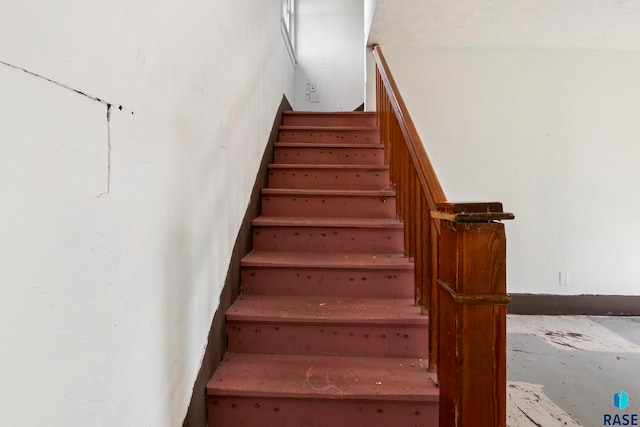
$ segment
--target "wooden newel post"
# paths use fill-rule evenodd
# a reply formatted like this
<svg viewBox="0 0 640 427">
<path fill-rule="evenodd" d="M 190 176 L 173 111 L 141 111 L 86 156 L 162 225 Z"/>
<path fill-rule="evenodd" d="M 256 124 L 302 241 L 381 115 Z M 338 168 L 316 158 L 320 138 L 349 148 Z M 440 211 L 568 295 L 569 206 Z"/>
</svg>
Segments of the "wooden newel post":
<svg viewBox="0 0 640 427">
<path fill-rule="evenodd" d="M 439 427 L 506 427 L 506 305 L 511 301 L 506 292 L 506 243 L 504 225 L 497 221 L 515 218 L 513 214 L 503 212 L 502 203 L 442 203 L 431 216 L 441 220 L 437 289 L 439 321 L 438 379 L 440 390 Z"/>
</svg>

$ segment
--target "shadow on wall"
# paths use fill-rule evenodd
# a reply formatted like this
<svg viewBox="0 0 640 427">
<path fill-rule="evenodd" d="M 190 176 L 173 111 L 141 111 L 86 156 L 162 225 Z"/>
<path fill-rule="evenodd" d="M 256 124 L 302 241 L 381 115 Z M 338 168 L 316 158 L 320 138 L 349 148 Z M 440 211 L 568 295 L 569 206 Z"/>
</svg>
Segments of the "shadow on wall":
<svg viewBox="0 0 640 427">
<path fill-rule="evenodd" d="M 213 279 L 215 268 L 213 267 L 217 237 L 222 230 L 217 229 L 213 215 L 208 215 L 211 219 L 192 222 L 188 220 L 194 217 L 194 212 L 187 211 L 187 207 L 210 211 L 212 204 L 203 201 L 212 194 L 211 183 L 216 182 L 215 169 L 209 164 L 213 154 L 202 152 L 196 168 L 210 170 L 208 179 L 197 183 L 197 189 L 190 195 L 191 203 L 181 203 L 184 197 L 178 188 L 174 188 L 174 193 L 170 199 L 185 207 L 183 212 L 174 219 L 174 223 L 169 231 L 164 249 L 164 272 L 165 282 L 159 292 L 164 292 L 161 302 L 165 312 L 161 313 L 166 323 L 159 333 L 165 334 L 164 366 L 166 370 L 164 380 L 169 384 L 168 395 L 162 397 L 158 404 L 165 405 L 171 425 L 177 425 L 183 420 L 184 412 L 180 408 L 190 390 L 185 384 L 185 378 L 189 378 L 194 365 L 197 365 L 202 354 L 201 339 L 194 325 L 203 325 L 202 318 L 208 315 L 195 310 L 217 303 L 217 295 L 211 295 L 214 287 Z M 214 201 L 213 206 L 220 206 L 224 201 Z M 206 224 L 206 229 L 202 229 L 202 224 Z"/>
<path fill-rule="evenodd" d="M 207 345 L 200 369 L 193 388 L 193 392 L 187 413 L 184 419 L 183 427 L 205 427 L 207 423 L 206 392 L 206 384 L 212 376 L 227 350 L 227 339 L 225 327 L 225 313 L 240 292 L 240 261 L 252 248 L 251 221 L 261 213 L 261 190 L 267 185 L 267 165 L 273 161 L 273 144 L 278 140 L 278 128 L 282 121 L 283 111 L 291 110 L 291 106 L 284 95 L 276 115 L 270 136 L 256 178 L 249 203 L 239 231 L 235 241 L 223 289 L 220 295 L 218 308 L 214 316 L 208 336 Z M 215 231 L 209 233 L 205 243 L 211 247 L 215 245 Z M 184 335 L 170 337 L 170 343 L 185 344 Z M 180 302 L 188 311 L 191 300 Z M 215 304 L 217 295 L 213 295 L 208 303 Z M 189 280 L 189 274 L 184 274 L 180 279 Z M 202 263 L 213 262 L 213 260 L 201 259 Z M 167 354 L 171 354 L 172 349 L 169 347 Z M 206 252 L 207 246 L 200 250 Z M 173 304 L 169 298 L 167 304 Z"/>
<path fill-rule="evenodd" d="M 226 253 L 218 242 L 219 236 L 233 237 L 233 232 L 216 215 L 216 210 L 230 205 L 230 194 L 223 191 L 216 192 L 212 187 L 227 189 L 234 188 L 233 175 L 220 175 L 216 162 L 224 161 L 208 146 L 200 149 L 192 167 L 198 171 L 207 171 L 195 176 L 208 176 L 205 182 L 188 183 L 192 188 L 191 198 L 180 206 L 194 206 L 210 210 L 208 218 L 204 218 L 199 222 L 206 225 L 206 229 L 194 229 L 194 224 L 187 221 L 194 216 L 203 218 L 202 212 L 184 211 L 175 222 L 167 239 L 166 245 L 164 285 L 166 314 L 165 318 L 166 350 L 164 360 L 170 396 L 166 396 L 168 416 L 174 426 L 183 420 L 183 425 L 205 427 L 207 420 L 205 387 L 228 348 L 224 320 L 225 312 L 240 293 L 240 259 L 251 250 L 251 222 L 260 212 L 260 191 L 266 184 L 268 163 L 272 162 L 273 144 L 277 138 L 283 110 L 291 109 L 288 100 L 283 96 L 247 209 L 231 254 Z M 264 84 L 263 69 L 256 69 L 254 75 L 231 102 L 226 103 L 221 116 L 223 131 L 221 145 L 239 139 L 234 130 L 259 112 L 255 100 Z M 185 401 L 185 396 L 176 394 L 190 391 L 174 385 L 183 385 L 186 378 L 191 378 L 193 367 L 200 364 L 187 412 L 173 413 Z M 272 54 L 279 48 L 280 40 L 276 39 L 263 51 L 258 63 L 269 64 L 278 59 Z M 209 315 L 211 308 L 218 306 L 213 318 L 206 342 L 202 341 L 200 330 L 209 320 L 203 318 Z M 190 122 L 186 119 L 175 126 L 183 131 L 177 138 L 185 139 L 189 132 Z M 230 255 L 230 259 L 224 286 L 221 291 L 216 274 L 225 269 Z M 174 188 L 171 200 L 181 202 L 184 188 Z M 233 195 L 233 200 L 246 200 L 244 195 Z M 219 198 L 210 202 L 205 201 L 213 195 Z M 225 212 L 220 217 L 225 218 L 231 213 Z"/>
<path fill-rule="evenodd" d="M 165 325 L 164 330 L 166 334 L 166 344 L 164 366 L 167 370 L 164 377 L 172 385 L 180 383 L 178 376 L 186 373 L 186 362 L 184 353 L 185 347 L 191 339 L 188 328 L 184 328 L 180 321 L 185 316 L 193 297 L 191 287 L 185 285 L 192 282 L 191 271 L 189 265 L 192 261 L 192 254 L 187 253 L 190 246 L 186 241 L 189 237 L 188 232 L 183 224 L 177 224 L 175 228 L 170 231 L 166 244 L 165 272 L 164 295 L 163 307 L 166 307 Z M 176 387 L 169 387 L 170 394 L 166 403 L 167 419 L 173 421 L 179 418 L 180 414 L 175 413 L 175 407 L 172 403 Z"/>
<path fill-rule="evenodd" d="M 168 219 L 167 230 L 163 249 L 163 284 L 156 290 L 159 294 L 160 313 L 165 323 L 157 330 L 164 340 L 163 354 L 159 355 L 164 371 L 162 381 L 167 385 L 165 394 L 157 399 L 160 410 L 166 411 L 165 418 L 172 425 L 177 425 L 184 420 L 184 402 L 190 398 L 192 384 L 187 382 L 193 375 L 194 368 L 199 368 L 204 346 L 202 332 L 208 323 L 212 308 L 217 305 L 221 286 L 219 282 L 228 254 L 222 255 L 221 237 L 232 235 L 225 220 L 231 214 L 223 213 L 220 219 L 216 217 L 217 210 L 230 205 L 228 189 L 232 187 L 233 175 L 220 173 L 221 168 L 215 162 L 221 158 L 219 145 L 206 142 L 194 143 L 200 136 L 193 134 L 195 127 L 188 117 L 177 117 L 174 126 L 176 133 L 175 138 L 185 141 L 183 145 L 188 161 L 176 161 L 172 185 L 165 189 L 167 195 L 166 200 L 176 207 L 172 217 Z M 220 343 L 209 336 L 210 344 L 218 349 Z M 230 301 L 237 293 L 226 298 Z"/>
</svg>

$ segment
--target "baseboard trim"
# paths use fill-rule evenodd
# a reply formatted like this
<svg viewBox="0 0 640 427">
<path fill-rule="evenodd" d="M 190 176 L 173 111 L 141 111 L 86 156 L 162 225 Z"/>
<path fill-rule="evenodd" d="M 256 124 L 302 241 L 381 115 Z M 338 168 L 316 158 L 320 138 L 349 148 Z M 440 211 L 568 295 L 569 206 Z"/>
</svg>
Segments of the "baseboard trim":
<svg viewBox="0 0 640 427">
<path fill-rule="evenodd" d="M 240 260 L 252 249 L 251 221 L 261 213 L 261 190 L 267 186 L 268 170 L 268 164 L 273 162 L 273 148 L 278 139 L 279 126 L 283 123 L 283 112 L 292 108 L 284 94 L 282 100 L 275 117 L 273 125 L 252 190 L 251 198 L 235 242 L 224 286 L 220 298 L 220 304 L 214 316 L 208 338 L 208 342 L 203 361 L 194 385 L 193 392 L 189 407 L 183 423 L 183 427 L 207 427 L 207 413 L 205 389 L 208 381 L 214 373 L 227 350 L 227 338 L 225 326 L 225 313 L 240 293 Z"/>
<path fill-rule="evenodd" d="M 606 316 L 640 316 L 640 296 L 600 295 L 560 295 L 538 294 L 511 294 L 512 301 L 507 307 L 508 314 L 541 315 L 583 315 Z"/>
</svg>

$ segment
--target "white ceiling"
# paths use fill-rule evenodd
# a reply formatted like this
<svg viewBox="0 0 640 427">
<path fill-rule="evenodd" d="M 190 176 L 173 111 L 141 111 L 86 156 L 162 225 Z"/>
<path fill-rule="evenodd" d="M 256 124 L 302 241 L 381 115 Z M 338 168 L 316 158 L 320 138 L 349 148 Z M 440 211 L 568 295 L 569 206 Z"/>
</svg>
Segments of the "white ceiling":
<svg viewBox="0 0 640 427">
<path fill-rule="evenodd" d="M 500 47 L 626 50 L 640 50 L 640 0 L 378 0 L 375 14 L 369 38 L 369 44 L 396 44 L 435 47 Z"/>
</svg>

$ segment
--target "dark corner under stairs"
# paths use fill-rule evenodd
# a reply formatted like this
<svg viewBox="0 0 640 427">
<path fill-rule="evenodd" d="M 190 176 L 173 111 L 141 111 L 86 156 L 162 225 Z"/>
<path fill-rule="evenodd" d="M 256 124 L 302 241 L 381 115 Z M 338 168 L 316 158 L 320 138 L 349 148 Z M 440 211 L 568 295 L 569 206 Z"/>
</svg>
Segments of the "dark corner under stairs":
<svg viewBox="0 0 640 427">
<path fill-rule="evenodd" d="M 435 374 L 428 372 L 428 319 L 414 303 L 414 265 L 404 254 L 403 224 L 396 217 L 395 191 L 389 187 L 389 173 L 374 114 L 361 112 L 339 113 L 285 112 L 274 152 L 274 163 L 269 166 L 268 188 L 262 190 L 262 215 L 253 221 L 253 250 L 241 262 L 241 294 L 227 312 L 228 352 L 207 386 L 208 426 L 213 427 L 253 426 L 258 427 L 416 427 L 436 426 L 438 417 L 438 390 L 434 384 Z"/>
</svg>

